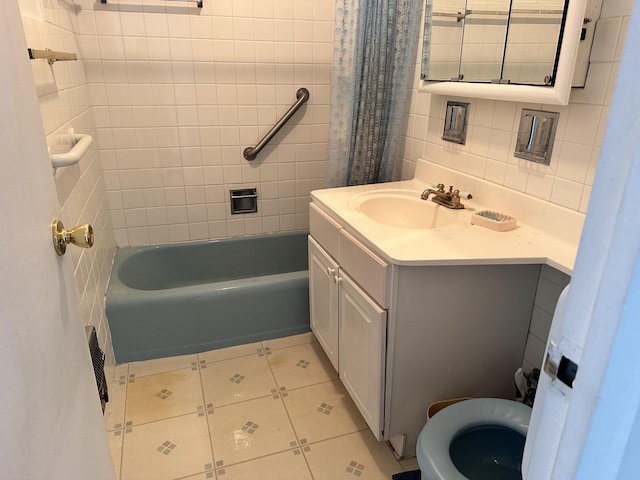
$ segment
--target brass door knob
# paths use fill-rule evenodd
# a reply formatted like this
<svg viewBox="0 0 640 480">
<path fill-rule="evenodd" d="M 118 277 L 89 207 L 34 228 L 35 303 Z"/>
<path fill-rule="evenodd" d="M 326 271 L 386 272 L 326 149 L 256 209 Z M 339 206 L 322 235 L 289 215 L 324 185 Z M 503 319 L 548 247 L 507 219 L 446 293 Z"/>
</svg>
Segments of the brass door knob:
<svg viewBox="0 0 640 480">
<path fill-rule="evenodd" d="M 59 255 L 63 255 L 66 251 L 66 246 L 70 243 L 83 248 L 90 248 L 93 244 L 93 227 L 89 224 L 85 224 L 79 225 L 70 230 L 66 230 L 60 220 L 54 220 L 52 227 L 52 234 L 55 252 Z"/>
</svg>

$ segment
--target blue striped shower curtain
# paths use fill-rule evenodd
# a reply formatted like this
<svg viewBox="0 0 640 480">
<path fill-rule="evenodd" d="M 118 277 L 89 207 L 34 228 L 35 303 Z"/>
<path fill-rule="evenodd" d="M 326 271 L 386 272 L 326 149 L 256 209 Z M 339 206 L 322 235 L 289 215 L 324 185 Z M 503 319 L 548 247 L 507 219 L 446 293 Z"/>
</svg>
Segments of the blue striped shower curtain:
<svg viewBox="0 0 640 480">
<path fill-rule="evenodd" d="M 385 182 L 391 180 L 398 141 L 404 117 L 415 68 L 422 0 L 336 0 L 336 8 L 329 131 L 328 157 L 325 181 L 327 187 Z"/>
</svg>

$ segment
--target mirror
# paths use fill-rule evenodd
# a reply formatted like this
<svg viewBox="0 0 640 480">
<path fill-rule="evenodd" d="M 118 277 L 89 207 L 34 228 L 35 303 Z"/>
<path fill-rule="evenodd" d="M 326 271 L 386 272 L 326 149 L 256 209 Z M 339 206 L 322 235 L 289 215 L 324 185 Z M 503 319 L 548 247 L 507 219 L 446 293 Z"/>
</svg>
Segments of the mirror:
<svg viewBox="0 0 640 480">
<path fill-rule="evenodd" d="M 558 58 L 558 50 L 561 44 L 562 24 L 567 0 L 549 0 L 539 6 L 545 7 L 537 10 L 530 8 L 531 2 L 527 0 L 513 0 L 512 6 L 509 17 L 509 30 L 506 40 L 503 63 L 502 79 L 516 84 L 549 85 L 554 82 L 556 62 Z"/>
<path fill-rule="evenodd" d="M 453 95 L 555 104 L 567 104 L 586 5 L 586 0 L 468 0 L 426 0 L 421 74 L 423 91 Z"/>
</svg>

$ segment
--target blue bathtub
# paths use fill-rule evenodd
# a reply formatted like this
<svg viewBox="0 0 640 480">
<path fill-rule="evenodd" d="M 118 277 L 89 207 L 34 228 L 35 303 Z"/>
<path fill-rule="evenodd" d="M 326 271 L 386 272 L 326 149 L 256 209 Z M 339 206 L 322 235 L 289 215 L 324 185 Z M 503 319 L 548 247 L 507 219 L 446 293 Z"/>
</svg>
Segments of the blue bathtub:
<svg viewBox="0 0 640 480">
<path fill-rule="evenodd" d="M 310 331 L 308 295 L 307 232 L 262 235 L 193 243 L 121 248 L 117 251 L 107 292 L 106 308 L 116 359 L 118 363 L 192 353 L 302 333 Z"/>
</svg>

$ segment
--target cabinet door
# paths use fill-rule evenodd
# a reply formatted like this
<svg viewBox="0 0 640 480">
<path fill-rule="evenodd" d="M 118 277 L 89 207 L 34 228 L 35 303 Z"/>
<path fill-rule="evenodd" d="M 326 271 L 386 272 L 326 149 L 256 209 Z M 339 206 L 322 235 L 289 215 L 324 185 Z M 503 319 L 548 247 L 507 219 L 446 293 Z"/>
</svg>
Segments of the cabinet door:
<svg viewBox="0 0 640 480">
<path fill-rule="evenodd" d="M 339 371 L 338 326 L 338 264 L 309 236 L 309 277 L 310 315 L 311 327 L 319 342 L 336 370 Z"/>
<path fill-rule="evenodd" d="M 384 377 L 386 350 L 386 328 L 387 312 L 378 305 L 341 270 L 341 287 L 339 291 L 340 317 L 340 378 L 372 431 L 378 440 L 382 440 L 382 424 L 384 416 Z"/>
</svg>

